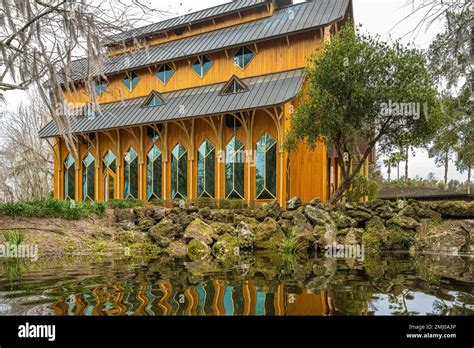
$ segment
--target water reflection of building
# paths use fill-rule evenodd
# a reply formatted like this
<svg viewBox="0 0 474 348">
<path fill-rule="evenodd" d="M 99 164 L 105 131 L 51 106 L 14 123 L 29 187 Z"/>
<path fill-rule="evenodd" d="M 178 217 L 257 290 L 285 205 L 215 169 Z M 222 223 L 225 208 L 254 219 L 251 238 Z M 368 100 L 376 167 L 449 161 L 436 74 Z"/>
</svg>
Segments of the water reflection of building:
<svg viewBox="0 0 474 348">
<path fill-rule="evenodd" d="M 105 315 L 136 315 L 140 316 L 153 315 L 173 315 L 196 316 L 212 315 L 216 316 L 237 315 L 332 315 L 334 307 L 326 291 L 311 293 L 304 290 L 297 293 L 286 292 L 283 284 L 279 285 L 271 291 L 264 291 L 249 281 L 236 283 L 220 280 L 214 280 L 207 283 L 186 287 L 173 287 L 170 282 L 161 282 L 157 284 L 135 284 L 128 286 L 121 285 L 105 286 L 100 286 L 88 289 L 81 289 L 80 293 L 61 296 L 51 306 L 56 315 L 92 315 L 96 316 Z"/>
</svg>

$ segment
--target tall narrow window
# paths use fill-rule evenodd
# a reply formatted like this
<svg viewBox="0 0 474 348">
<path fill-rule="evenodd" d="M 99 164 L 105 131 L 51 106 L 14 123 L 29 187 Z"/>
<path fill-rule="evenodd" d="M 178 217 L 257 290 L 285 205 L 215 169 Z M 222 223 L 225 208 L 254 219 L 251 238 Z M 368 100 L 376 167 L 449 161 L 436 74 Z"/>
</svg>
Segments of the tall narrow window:
<svg viewBox="0 0 474 348">
<path fill-rule="evenodd" d="M 276 143 L 273 137 L 266 132 L 256 143 L 256 199 L 276 199 Z"/>
<path fill-rule="evenodd" d="M 149 201 L 153 199 L 161 199 L 162 195 L 162 154 L 159 148 L 155 144 L 148 153 L 147 156 L 147 200 Z"/>
<path fill-rule="evenodd" d="M 236 65 L 242 69 L 246 69 L 245 68 L 250 62 L 253 58 L 254 56 L 254 52 L 244 45 L 243 47 L 239 48 L 239 49 L 234 56 L 234 61 L 235 65 Z"/>
<path fill-rule="evenodd" d="M 138 83 L 138 82 L 140 78 L 136 73 L 132 72 L 128 74 L 127 74 L 126 78 L 123 81 L 123 83 L 127 89 L 131 92 L 132 92 Z"/>
<path fill-rule="evenodd" d="M 124 196 L 127 200 L 127 198 L 138 198 L 138 155 L 133 147 L 125 154 L 124 169 Z"/>
<path fill-rule="evenodd" d="M 103 186 L 104 190 L 103 194 L 104 200 L 115 199 L 115 192 L 116 170 L 116 158 L 113 152 L 109 150 L 106 154 L 103 159 L 103 178 L 104 184 Z"/>
<path fill-rule="evenodd" d="M 192 67 L 192 70 L 197 73 L 200 78 L 204 77 L 211 67 L 212 65 L 212 61 L 208 58 L 205 56 L 201 56 L 196 60 Z"/>
<path fill-rule="evenodd" d="M 215 186 L 214 182 L 215 160 L 215 147 L 209 140 L 205 140 L 200 146 L 198 150 L 197 175 L 198 198 L 214 198 L 214 190 Z"/>
<path fill-rule="evenodd" d="M 244 199 L 244 166 L 245 160 L 244 145 L 238 137 L 234 136 L 228 143 L 226 147 L 226 199 Z"/>
<path fill-rule="evenodd" d="M 157 78 L 164 84 L 166 84 L 170 79 L 174 73 L 174 69 L 172 68 L 167 64 L 163 64 L 159 69 L 157 73 L 156 74 Z"/>
<path fill-rule="evenodd" d="M 95 193 L 95 159 L 89 151 L 83 159 L 83 165 L 82 172 L 83 176 L 82 181 L 82 187 L 83 191 L 82 193 L 83 201 L 89 200 L 90 201 L 94 201 Z"/>
<path fill-rule="evenodd" d="M 187 195 L 187 151 L 185 147 L 181 144 L 177 144 L 172 151 L 171 166 L 171 199 L 179 198 L 186 199 Z"/>
<path fill-rule="evenodd" d="M 74 167 L 75 161 L 72 155 L 70 154 L 69 153 L 64 162 L 64 199 L 68 199 L 73 200 L 75 199 L 75 169 Z"/>
</svg>

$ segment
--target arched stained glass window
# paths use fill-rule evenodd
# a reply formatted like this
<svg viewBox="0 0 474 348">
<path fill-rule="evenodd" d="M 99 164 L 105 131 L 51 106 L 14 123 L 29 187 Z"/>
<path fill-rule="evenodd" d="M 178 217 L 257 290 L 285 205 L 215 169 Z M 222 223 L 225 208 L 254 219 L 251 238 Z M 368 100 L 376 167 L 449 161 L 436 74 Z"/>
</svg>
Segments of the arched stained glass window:
<svg viewBox="0 0 474 348">
<path fill-rule="evenodd" d="M 276 143 L 273 137 L 266 132 L 256 143 L 256 199 L 276 199 Z"/>
<path fill-rule="evenodd" d="M 214 198 L 214 191 L 215 185 L 214 181 L 215 163 L 215 147 L 210 141 L 206 139 L 200 146 L 198 149 L 197 176 L 198 198 Z"/>
<path fill-rule="evenodd" d="M 196 60 L 192 67 L 192 70 L 198 74 L 200 78 L 204 77 L 211 67 L 212 65 L 212 61 L 208 58 L 206 56 L 202 56 Z"/>
<path fill-rule="evenodd" d="M 185 147 L 181 144 L 177 144 L 172 151 L 171 166 L 171 198 L 174 199 L 178 198 L 186 199 L 187 195 L 187 151 Z"/>
<path fill-rule="evenodd" d="M 245 158 L 244 145 L 238 137 L 234 136 L 228 143 L 226 147 L 226 199 L 244 199 L 244 168 Z"/>
<path fill-rule="evenodd" d="M 89 151 L 84 158 L 82 162 L 83 167 L 82 170 L 83 177 L 82 180 L 82 187 L 83 191 L 82 193 L 83 201 L 89 200 L 94 202 L 95 192 L 95 159 Z"/>
<path fill-rule="evenodd" d="M 147 200 L 149 201 L 153 199 L 161 199 L 162 195 L 162 154 L 159 148 L 155 144 L 150 150 L 147 155 Z"/>
<path fill-rule="evenodd" d="M 75 161 L 72 155 L 70 154 L 69 153 L 64 162 L 64 199 L 68 199 L 73 200 L 75 199 L 75 169 L 74 167 Z"/>
<path fill-rule="evenodd" d="M 103 186 L 104 190 L 103 195 L 104 193 L 104 200 L 115 199 L 115 190 L 116 168 L 116 158 L 113 152 L 110 149 L 106 154 L 103 159 L 103 176 L 104 184 Z"/>
<path fill-rule="evenodd" d="M 138 198 L 138 154 L 132 146 L 125 155 L 124 168 L 124 198 Z"/>
</svg>

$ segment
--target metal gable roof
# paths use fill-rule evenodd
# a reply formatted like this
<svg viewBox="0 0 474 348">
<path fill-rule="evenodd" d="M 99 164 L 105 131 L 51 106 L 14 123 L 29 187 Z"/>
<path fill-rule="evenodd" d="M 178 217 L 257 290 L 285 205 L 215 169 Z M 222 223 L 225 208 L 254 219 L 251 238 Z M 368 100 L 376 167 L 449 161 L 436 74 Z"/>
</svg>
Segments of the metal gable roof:
<svg viewBox="0 0 474 348">
<path fill-rule="evenodd" d="M 143 49 L 106 58 L 102 69 L 103 73 L 107 75 L 157 64 L 183 58 L 241 45 L 252 42 L 256 42 L 307 30 L 323 26 L 343 18 L 349 5 L 349 0 L 315 0 L 310 2 L 301 3 L 276 10 L 272 16 L 254 21 L 169 42 Z M 72 79 L 79 80 L 84 77 L 84 73 L 87 69 L 87 58 L 71 62 Z M 92 75 L 99 75 L 99 71 L 91 67 Z"/>
<path fill-rule="evenodd" d="M 248 78 L 241 80 L 249 87 L 248 91 L 225 95 L 220 93 L 226 82 L 205 86 L 170 92 L 161 94 L 165 103 L 159 106 L 151 107 L 142 107 L 148 96 L 100 105 L 100 110 L 95 118 L 91 118 L 72 116 L 70 120 L 71 133 L 79 133 L 163 122 L 172 120 L 220 114 L 280 105 L 295 97 L 302 85 L 304 78 L 304 70 L 295 70 Z M 51 121 L 39 133 L 39 137 L 46 138 L 60 135 L 55 122 Z"/>
<path fill-rule="evenodd" d="M 245 10 L 269 3 L 269 0 L 240 0 L 226 3 L 194 12 L 181 16 L 165 20 L 125 32 L 110 36 L 104 40 L 104 44 L 111 44 L 130 39 L 134 37 L 140 37 L 170 30 L 186 25 L 208 20 L 240 11 Z"/>
</svg>

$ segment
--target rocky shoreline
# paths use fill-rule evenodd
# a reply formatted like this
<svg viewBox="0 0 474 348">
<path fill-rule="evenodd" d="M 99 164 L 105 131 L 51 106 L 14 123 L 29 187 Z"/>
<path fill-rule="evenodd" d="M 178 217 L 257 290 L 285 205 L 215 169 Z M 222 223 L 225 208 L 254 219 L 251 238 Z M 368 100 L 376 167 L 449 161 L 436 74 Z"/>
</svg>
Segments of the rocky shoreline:
<svg viewBox="0 0 474 348">
<path fill-rule="evenodd" d="M 354 204 L 344 203 L 333 205 L 322 203 L 317 198 L 306 204 L 302 204 L 300 198 L 294 197 L 288 203 L 288 209 L 281 209 L 277 203 L 270 203 L 251 209 L 214 209 L 192 205 L 170 208 L 153 206 L 114 210 L 114 215 L 121 234 L 139 235 L 143 238 L 148 239 L 170 256 L 180 258 L 201 259 L 212 255 L 217 258 L 230 258 L 260 250 L 295 253 L 320 253 L 329 245 L 363 245 L 367 252 L 394 251 L 428 251 L 454 253 L 474 252 L 474 202 L 423 202 L 411 200 L 394 202 L 379 200 Z"/>
</svg>

